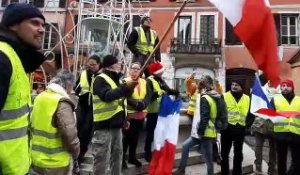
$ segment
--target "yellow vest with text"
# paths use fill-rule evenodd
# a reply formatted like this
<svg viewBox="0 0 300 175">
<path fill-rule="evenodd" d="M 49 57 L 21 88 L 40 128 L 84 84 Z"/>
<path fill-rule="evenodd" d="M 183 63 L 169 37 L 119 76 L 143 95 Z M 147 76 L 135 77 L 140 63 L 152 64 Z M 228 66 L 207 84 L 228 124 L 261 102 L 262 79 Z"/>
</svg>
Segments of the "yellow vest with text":
<svg viewBox="0 0 300 175">
<path fill-rule="evenodd" d="M 198 93 L 197 89 L 192 96 L 189 102 L 189 105 L 187 111 L 188 109 L 187 113 L 191 115 L 194 115 L 195 107 L 198 94 Z"/>
<path fill-rule="evenodd" d="M 109 102 L 103 102 L 99 97 L 99 96 L 93 93 L 93 97 L 92 95 L 93 101 L 93 108 L 94 122 L 98 122 L 102 121 L 107 120 L 113 117 L 114 115 L 123 110 L 123 99 L 113 100 L 115 101 Z M 99 75 L 94 79 L 92 84 L 94 84 L 95 79 L 99 76 L 100 77 L 101 77 L 110 85 L 111 89 L 116 89 L 117 87 L 116 83 L 107 75 L 104 73 L 102 73 Z"/>
<path fill-rule="evenodd" d="M 138 91 L 138 87 L 136 86 L 131 97 L 129 98 L 136 100 L 141 100 L 145 99 L 147 91 L 145 90 L 147 89 L 146 84 L 146 80 L 141 78 L 138 79 L 138 80 L 140 84 L 140 94 Z M 133 109 L 130 105 L 127 105 L 127 112 L 129 113 L 133 113 L 137 112 L 137 111 Z M 126 78 L 125 81 L 129 81 L 132 79 L 130 78 Z M 143 109 L 143 112 L 147 112 L 146 108 L 144 111 Z"/>
<path fill-rule="evenodd" d="M 287 118 L 279 122 L 275 122 L 274 125 L 274 132 L 290 132 L 295 134 L 300 135 L 300 118 L 296 117 L 289 117 L 291 118 Z M 299 112 L 300 110 L 300 98 L 299 96 L 295 96 L 293 100 L 292 100 L 290 104 L 289 103 L 282 95 L 279 95 L 274 97 L 274 104 L 277 112 L 278 111 L 291 111 L 289 112 L 295 111 Z"/>
<path fill-rule="evenodd" d="M 56 111 L 60 100 L 63 96 L 50 90 L 46 90 L 36 97 L 34 104 L 31 120 L 32 126 L 32 152 L 31 156 L 33 165 L 42 168 L 54 168 L 65 167 L 70 164 L 71 155 L 66 150 L 63 144 L 61 135 L 59 134 L 59 130 L 52 125 L 53 117 Z"/>
<path fill-rule="evenodd" d="M 148 44 L 146 36 L 144 31 L 142 27 L 140 26 L 135 28 L 138 33 L 139 37 L 137 43 L 136 42 L 136 47 L 139 51 L 140 52 L 145 55 L 146 55 L 152 52 L 153 51 L 155 46 L 154 46 L 157 35 L 155 31 L 151 29 L 150 30 L 150 43 Z"/>
<path fill-rule="evenodd" d="M 7 97 L 3 107 L 0 112 L 0 163 L 1 161 L 0 169 L 2 170 L 2 174 L 16 175 L 25 174 L 28 172 L 30 165 L 29 142 L 28 138 L 28 134 L 29 114 L 31 102 L 30 87 L 29 78 L 24 69 L 19 57 L 12 47 L 6 43 L 0 41 L 0 50 L 8 57 L 10 62 L 12 66 L 12 73 L 10 79 L 9 87 Z"/>
<path fill-rule="evenodd" d="M 215 128 L 215 121 L 217 114 L 217 107 L 214 99 L 208 95 L 204 95 L 201 97 L 203 97 L 208 101 L 210 108 L 210 118 L 207 126 L 206 127 L 205 131 L 204 132 L 204 137 L 211 138 L 216 138 L 217 136 L 217 132 Z"/>
<path fill-rule="evenodd" d="M 153 92 L 157 92 L 159 96 L 159 97 L 148 105 L 147 109 L 148 113 L 158 113 L 159 111 L 160 106 L 161 98 L 164 92 L 164 90 L 162 90 L 159 84 L 154 78 L 153 76 L 149 76 L 148 78 L 152 83 L 153 88 Z"/>
<path fill-rule="evenodd" d="M 82 72 L 80 78 L 80 82 L 79 82 L 81 89 L 80 93 L 79 94 L 79 95 L 83 95 L 90 92 L 90 87 L 88 82 L 87 71 L 85 70 L 83 71 Z"/>
<path fill-rule="evenodd" d="M 243 94 L 241 98 L 238 103 L 236 101 L 231 92 L 226 92 L 224 96 L 228 112 L 228 123 L 232 125 L 236 125 L 238 124 L 242 126 L 246 126 L 246 118 L 249 110 L 250 104 L 250 99 L 248 95 Z"/>
</svg>

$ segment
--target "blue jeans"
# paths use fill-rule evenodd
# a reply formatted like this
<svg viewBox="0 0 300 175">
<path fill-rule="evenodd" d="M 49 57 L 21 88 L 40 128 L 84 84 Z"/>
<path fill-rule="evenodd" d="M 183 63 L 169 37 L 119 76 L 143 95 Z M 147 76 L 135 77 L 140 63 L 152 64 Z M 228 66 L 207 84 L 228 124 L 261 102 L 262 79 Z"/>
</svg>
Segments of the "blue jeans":
<svg viewBox="0 0 300 175">
<path fill-rule="evenodd" d="M 207 175 L 213 175 L 214 170 L 213 163 L 213 145 L 215 141 L 215 139 L 211 139 L 203 138 L 201 140 L 201 151 L 204 157 L 205 162 L 207 167 Z"/>
<path fill-rule="evenodd" d="M 193 146 L 198 145 L 202 142 L 200 141 L 202 140 L 198 139 L 192 137 L 189 137 L 188 139 L 184 141 L 182 151 L 181 159 L 179 167 L 179 169 L 184 170 L 187 164 L 187 161 L 189 156 L 189 152 L 190 148 L 195 147 Z"/>
</svg>

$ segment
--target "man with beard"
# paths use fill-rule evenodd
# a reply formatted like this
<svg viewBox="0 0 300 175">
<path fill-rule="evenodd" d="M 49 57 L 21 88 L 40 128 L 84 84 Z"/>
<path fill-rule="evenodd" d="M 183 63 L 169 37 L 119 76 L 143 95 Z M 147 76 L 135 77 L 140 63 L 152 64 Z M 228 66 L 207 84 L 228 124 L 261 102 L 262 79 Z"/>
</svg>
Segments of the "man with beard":
<svg viewBox="0 0 300 175">
<path fill-rule="evenodd" d="M 143 66 L 145 62 L 150 54 L 154 49 L 159 42 L 159 40 L 156 31 L 152 30 L 150 25 L 152 21 L 151 21 L 150 17 L 146 16 L 145 16 L 141 18 L 141 26 L 135 28 L 131 33 L 128 39 L 127 45 L 130 50 L 133 54 L 133 57 L 132 62 L 138 62 Z M 154 58 L 149 61 L 149 64 L 154 62 L 157 61 L 161 61 L 160 49 L 159 48 L 155 51 Z M 149 73 L 147 69 L 144 71 L 146 77 L 148 77 Z"/>
<path fill-rule="evenodd" d="M 249 119 L 254 119 L 254 116 L 249 112 L 250 104 L 250 100 L 249 96 L 243 93 L 243 89 L 244 83 L 240 80 L 233 80 L 231 83 L 231 89 L 228 93 L 227 91 L 224 96 L 227 107 L 228 115 L 228 125 L 227 129 L 221 132 L 221 156 L 222 160 L 221 165 L 221 175 L 229 175 L 229 154 L 233 143 L 234 149 L 233 168 L 232 175 L 241 175 L 242 173 L 243 150 L 243 146 L 245 134 L 246 127 L 250 125 Z"/>
<path fill-rule="evenodd" d="M 3 14 L 0 26 L 0 110 L 0 174 L 20 175 L 28 172 L 30 164 L 28 129 L 29 121 L 29 114 L 31 102 L 31 92 L 28 74 L 32 72 L 40 66 L 45 60 L 44 55 L 38 52 L 37 50 L 42 48 L 43 40 L 45 20 L 44 16 L 37 8 L 30 4 L 9 4 L 6 8 Z"/>
<path fill-rule="evenodd" d="M 283 175 L 289 174 L 290 175 L 295 175 L 299 174 L 300 170 L 300 159 L 299 161 L 300 153 L 300 121 L 299 117 L 292 114 L 289 118 L 284 119 L 274 123 L 274 136 L 276 141 L 278 174 Z M 295 95 L 294 90 L 294 84 L 292 80 L 283 80 L 280 85 L 281 90 L 281 94 L 274 97 L 271 101 L 277 112 L 283 112 L 281 111 L 290 112 L 295 112 L 300 113 L 300 97 Z M 290 148 L 291 154 L 291 167 L 287 173 L 287 158 L 288 148 Z"/>
</svg>

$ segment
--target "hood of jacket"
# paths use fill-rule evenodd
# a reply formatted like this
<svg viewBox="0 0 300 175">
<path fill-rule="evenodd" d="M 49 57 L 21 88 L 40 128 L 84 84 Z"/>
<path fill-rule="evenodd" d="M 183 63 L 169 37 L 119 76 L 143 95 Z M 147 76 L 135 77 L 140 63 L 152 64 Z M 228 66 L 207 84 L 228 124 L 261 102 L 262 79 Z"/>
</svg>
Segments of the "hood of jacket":
<svg viewBox="0 0 300 175">
<path fill-rule="evenodd" d="M 221 98 L 221 93 L 220 95 L 217 91 L 213 90 L 209 90 L 211 91 L 208 91 L 204 93 L 201 94 L 201 96 L 205 95 L 209 95 L 211 97 L 215 100 L 217 100 Z"/>
<path fill-rule="evenodd" d="M 26 72 L 29 73 L 30 73 L 37 69 L 45 60 L 45 58 L 43 54 L 39 52 L 34 48 L 23 41 L 19 38 L 17 36 L 14 32 L 11 31 L 4 27 L 5 26 L 0 25 L 0 41 L 6 42 L 7 43 L 13 47 L 15 51 L 18 55 Z"/>
</svg>

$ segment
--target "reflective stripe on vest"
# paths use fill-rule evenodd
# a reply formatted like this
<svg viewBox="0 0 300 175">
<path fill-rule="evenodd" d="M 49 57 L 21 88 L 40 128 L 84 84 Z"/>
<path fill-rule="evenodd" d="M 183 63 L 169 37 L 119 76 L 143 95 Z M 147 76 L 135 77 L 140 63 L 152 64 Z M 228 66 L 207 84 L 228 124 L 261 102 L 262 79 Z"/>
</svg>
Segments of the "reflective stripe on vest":
<svg viewBox="0 0 300 175">
<path fill-rule="evenodd" d="M 140 26 L 135 28 L 138 33 L 139 37 L 137 43 L 136 42 L 136 47 L 139 51 L 140 52 L 145 55 L 146 55 L 152 52 L 154 48 L 155 41 L 157 36 L 156 32 L 154 30 L 150 29 L 150 43 L 147 42 L 146 34 L 145 33 L 142 27 Z"/>
<path fill-rule="evenodd" d="M 292 117 L 279 121 L 281 122 L 275 122 L 274 125 L 274 132 L 290 132 L 295 134 L 300 135 L 300 119 L 297 117 Z M 278 111 L 291 111 L 289 112 L 296 111 L 300 111 L 300 98 L 299 96 L 295 96 L 293 100 L 292 100 L 290 104 L 282 95 L 279 95 L 274 97 L 274 104 L 277 112 Z"/>
<path fill-rule="evenodd" d="M 28 135 L 29 113 L 29 107 L 31 104 L 31 94 L 29 78 L 24 69 L 21 61 L 18 55 L 10 45 L 4 42 L 0 42 L 0 51 L 6 55 L 9 60 L 11 64 L 12 70 L 9 83 L 8 92 L 5 102 L 0 114 L 0 144 L 1 164 L 1 168 L 2 174 L 10 174 L 14 175 L 21 174 L 25 174 L 28 172 L 30 165 L 30 159 L 28 143 Z"/>
<path fill-rule="evenodd" d="M 189 101 L 188 112 L 191 113 L 189 114 L 194 113 L 195 109 L 196 102 L 198 94 L 198 93 L 196 90 L 195 92 L 192 96 L 190 102 Z"/>
<path fill-rule="evenodd" d="M 130 98 L 131 99 L 137 100 L 141 100 L 145 99 L 147 91 L 146 93 L 147 86 L 146 88 L 146 80 L 141 78 L 138 79 L 139 82 L 139 86 L 140 92 L 138 92 L 138 86 L 136 86 L 132 95 Z M 129 113 L 133 113 L 137 112 L 136 110 L 129 105 L 127 105 L 127 112 Z M 126 78 L 125 81 L 129 81 L 132 79 L 130 78 Z M 144 112 L 148 111 L 146 110 L 146 109 L 142 111 Z"/>
<path fill-rule="evenodd" d="M 210 108 L 210 118 L 207 126 L 204 132 L 204 137 L 212 138 L 216 138 L 217 137 L 217 133 L 215 127 L 215 121 L 217 114 L 217 107 L 214 99 L 208 95 L 204 95 L 201 97 L 203 97 L 208 101 Z"/>
<path fill-rule="evenodd" d="M 43 168 L 54 168 L 65 167 L 69 165 L 71 156 L 69 152 L 67 152 L 62 140 L 62 138 L 57 128 L 53 127 L 52 122 L 53 124 L 53 116 L 54 116 L 60 101 L 63 96 L 50 90 L 46 90 L 37 96 L 35 99 L 31 120 L 32 120 L 32 161 L 35 166 Z"/>
<path fill-rule="evenodd" d="M 115 100 L 111 102 L 104 102 L 100 99 L 98 95 L 93 94 L 93 108 L 94 122 L 98 122 L 102 121 L 107 120 L 113 117 L 114 115 L 123 110 L 123 105 L 122 107 L 123 99 Z M 95 79 L 99 77 L 101 77 L 110 85 L 111 89 L 116 89 L 117 87 L 116 83 L 107 75 L 104 73 L 99 74 L 101 75 L 96 75 L 98 76 L 94 79 L 92 84 L 94 84 Z"/>
<path fill-rule="evenodd" d="M 250 99 L 248 95 L 243 94 L 238 103 L 236 101 L 230 91 L 225 93 L 224 98 L 227 106 L 228 114 L 228 123 L 232 125 L 240 124 L 241 126 L 245 126 L 246 124 L 246 118 L 249 110 L 250 104 Z"/>
<path fill-rule="evenodd" d="M 88 82 L 87 71 L 85 70 L 83 71 L 82 72 L 80 78 L 80 82 L 79 82 L 81 89 L 80 93 L 78 94 L 81 95 L 91 92 L 90 91 L 90 87 Z"/>
<path fill-rule="evenodd" d="M 158 113 L 160 105 L 161 99 L 161 97 L 164 92 L 160 87 L 159 83 L 152 77 L 154 76 L 149 76 L 148 79 L 150 79 L 152 83 L 153 88 L 153 92 L 157 92 L 159 96 L 159 97 L 148 105 L 147 109 L 148 113 Z"/>
<path fill-rule="evenodd" d="M 30 109 L 29 108 L 28 104 L 24 105 L 22 107 L 18 109 L 2 110 L 0 113 L 0 121 L 5 120 L 9 120 L 19 118 L 19 117 L 24 115 L 27 114 Z"/>
</svg>

